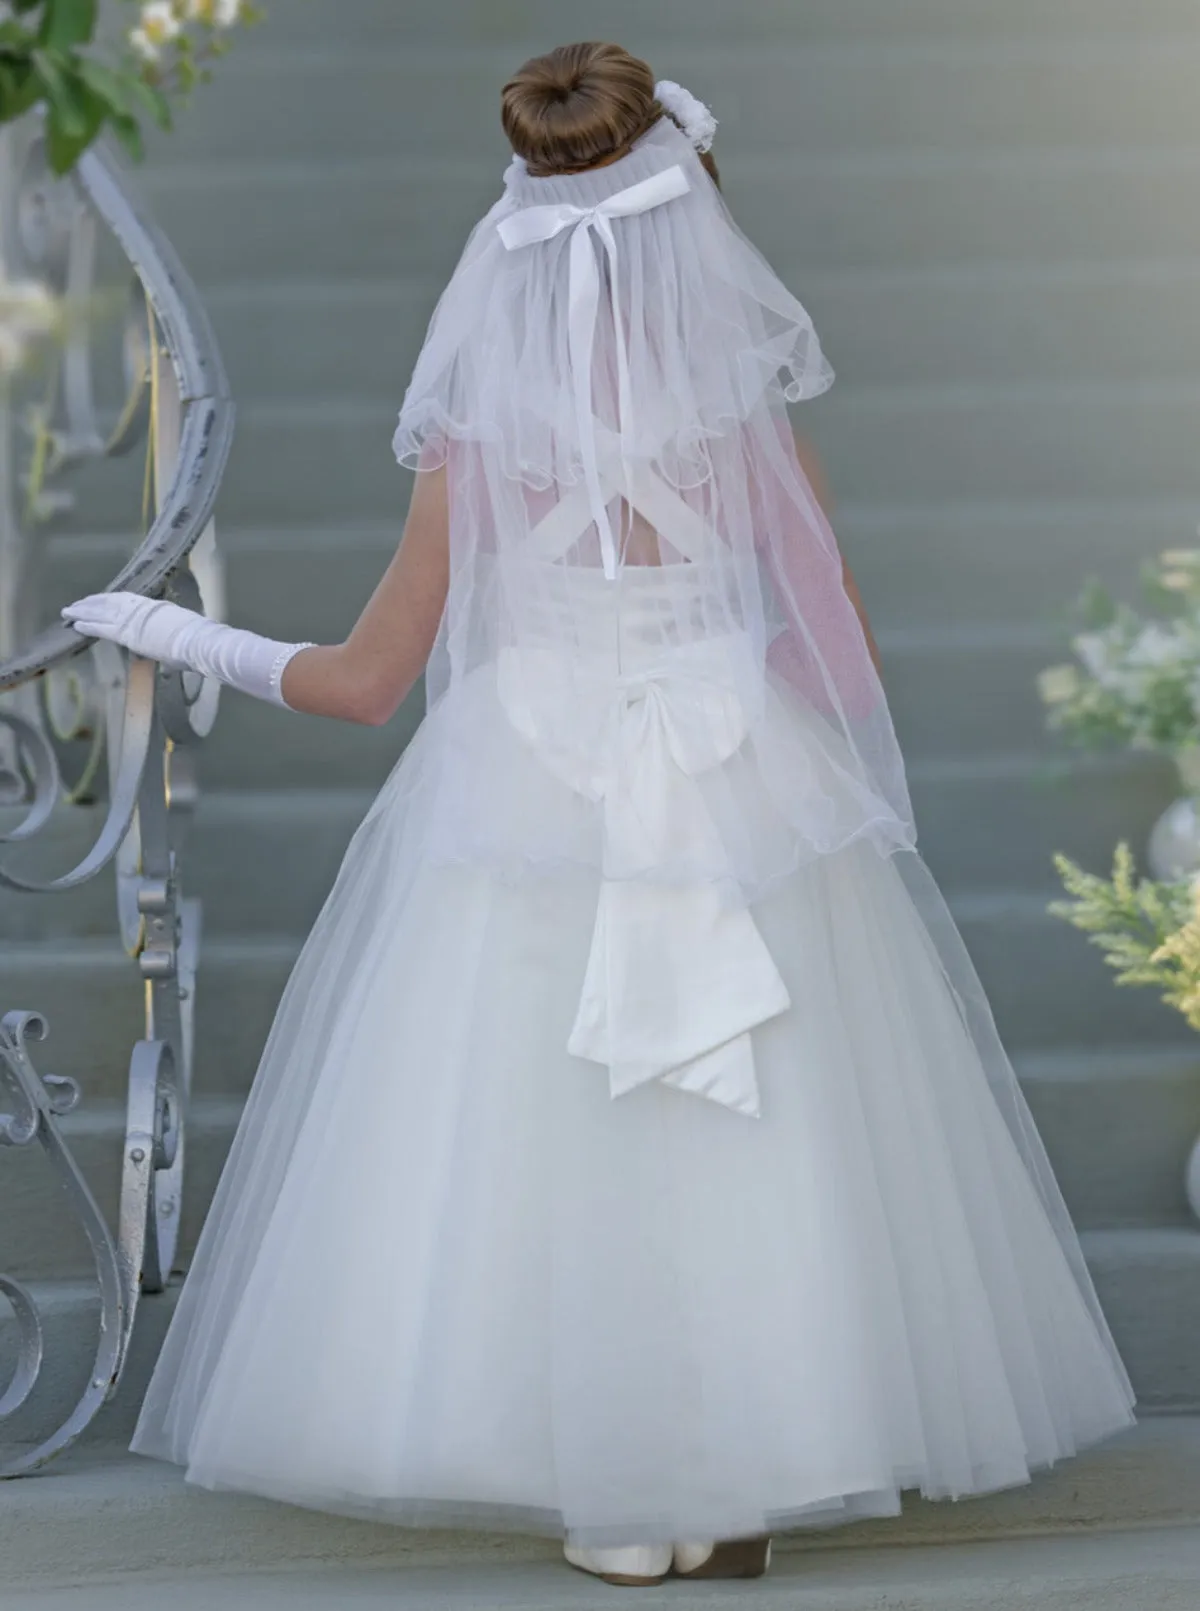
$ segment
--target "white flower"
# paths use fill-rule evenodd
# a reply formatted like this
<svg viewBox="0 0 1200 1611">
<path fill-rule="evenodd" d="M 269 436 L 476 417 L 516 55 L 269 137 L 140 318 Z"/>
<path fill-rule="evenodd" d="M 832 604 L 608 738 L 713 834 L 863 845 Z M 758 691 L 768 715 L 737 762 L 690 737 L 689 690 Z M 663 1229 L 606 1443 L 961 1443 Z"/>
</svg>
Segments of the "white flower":
<svg viewBox="0 0 1200 1611">
<path fill-rule="evenodd" d="M 1115 677 L 1115 668 L 1113 664 L 1113 645 L 1111 640 L 1104 632 L 1091 632 L 1077 635 L 1072 641 L 1072 646 L 1088 673 L 1103 685 L 1112 685 Z"/>
<path fill-rule="evenodd" d="M 1198 578 L 1194 572 L 1182 569 L 1166 569 L 1161 571 L 1157 579 L 1160 585 L 1169 591 L 1186 592 L 1195 586 Z"/>
<path fill-rule="evenodd" d="M 23 366 L 27 355 L 27 343 L 15 328 L 0 321 L 0 380 L 16 374 Z"/>
<path fill-rule="evenodd" d="M 1177 634 L 1157 624 L 1151 623 L 1142 629 L 1129 647 L 1128 654 L 1128 663 L 1134 667 L 1159 668 L 1167 667 L 1183 658 L 1186 651 Z"/>
<path fill-rule="evenodd" d="M 129 43 L 135 55 L 144 63 L 148 65 L 154 65 L 159 61 L 161 52 L 159 46 L 154 43 L 144 29 L 140 27 L 136 27 L 129 32 Z"/>
<path fill-rule="evenodd" d="M 243 7 L 243 0 L 182 0 L 182 13 L 186 21 L 204 23 L 219 29 L 225 29 L 236 25 L 240 19 Z"/>
<path fill-rule="evenodd" d="M 175 40 L 182 31 L 182 23 L 171 0 L 150 0 L 142 8 L 139 30 L 150 44 L 159 49 Z"/>
<path fill-rule="evenodd" d="M 662 106 L 669 113 L 698 151 L 707 152 L 712 146 L 717 127 L 717 121 L 708 107 L 684 87 L 674 81 L 662 80 L 655 85 L 655 95 Z"/>
<path fill-rule="evenodd" d="M 0 324 L 15 331 L 21 336 L 38 336 L 46 334 L 54 328 L 58 317 L 58 307 L 55 297 L 46 286 L 36 281 L 6 282 L 0 279 Z"/>
<path fill-rule="evenodd" d="M 1080 679 L 1077 666 L 1064 664 L 1047 668 L 1040 673 L 1037 680 L 1040 695 L 1044 703 L 1051 705 L 1065 703 L 1075 698 L 1079 690 Z"/>
</svg>

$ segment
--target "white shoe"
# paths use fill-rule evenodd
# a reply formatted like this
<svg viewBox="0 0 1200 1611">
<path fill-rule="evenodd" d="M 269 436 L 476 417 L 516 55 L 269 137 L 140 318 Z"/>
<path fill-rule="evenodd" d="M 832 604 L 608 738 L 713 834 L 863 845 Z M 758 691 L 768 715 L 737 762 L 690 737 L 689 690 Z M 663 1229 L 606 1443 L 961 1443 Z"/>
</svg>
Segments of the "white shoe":
<svg viewBox="0 0 1200 1611">
<path fill-rule="evenodd" d="M 673 1552 L 671 1544 L 649 1544 L 604 1548 L 585 1548 L 566 1541 L 564 1545 L 564 1557 L 571 1566 L 596 1576 L 608 1583 L 623 1586 L 651 1586 L 662 1582 L 671 1569 Z"/>
<path fill-rule="evenodd" d="M 700 1578 L 758 1578 L 768 1570 L 771 1557 L 771 1539 L 766 1534 L 747 1538 L 713 1541 L 688 1541 L 676 1543 L 673 1552 L 674 1570 L 677 1576 Z"/>
<path fill-rule="evenodd" d="M 715 1540 L 707 1541 L 690 1541 L 676 1543 L 673 1548 L 673 1564 L 676 1572 L 685 1574 L 696 1570 L 707 1562 L 712 1556 L 715 1546 Z"/>
</svg>

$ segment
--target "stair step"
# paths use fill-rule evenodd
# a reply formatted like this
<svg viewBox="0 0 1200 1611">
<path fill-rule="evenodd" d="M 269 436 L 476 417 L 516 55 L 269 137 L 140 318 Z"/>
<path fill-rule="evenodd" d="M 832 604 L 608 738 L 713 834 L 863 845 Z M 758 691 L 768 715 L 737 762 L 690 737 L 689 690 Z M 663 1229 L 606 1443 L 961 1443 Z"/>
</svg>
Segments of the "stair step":
<svg viewBox="0 0 1200 1611">
<path fill-rule="evenodd" d="M 1139 1397 L 1141 1411 L 1191 1414 L 1200 1408 L 1200 1364 L 1193 1344 L 1200 1315 L 1200 1230 L 1185 1225 L 1083 1230 L 1080 1237 L 1108 1320 Z M 98 1308 L 94 1290 L 81 1273 L 53 1279 L 43 1276 L 29 1282 L 44 1321 L 47 1362 L 36 1394 L 4 1435 L 18 1445 L 48 1430 L 55 1416 L 81 1392 L 94 1354 Z M 131 1435 L 143 1392 L 180 1290 L 177 1281 L 163 1294 L 146 1296 L 139 1308 L 133 1350 L 121 1388 L 88 1434 L 88 1443 L 125 1444 Z M 0 1370 L 6 1378 L 13 1366 L 15 1335 L 8 1308 L 0 1312 Z"/>
<path fill-rule="evenodd" d="M 906 0 L 902 9 L 887 0 L 809 0 L 801 7 L 788 0 L 748 0 L 736 9 L 723 0 L 660 0 L 650 9 L 639 0 L 609 0 L 605 10 L 606 37 L 617 38 L 630 49 L 670 48 L 671 58 L 655 57 L 656 69 L 665 74 L 675 72 L 674 52 L 691 39 L 711 39 L 734 46 L 743 43 L 748 33 L 786 49 L 832 40 L 901 41 L 924 38 L 978 40 L 1100 38 L 1116 34 L 1135 46 L 1157 31 L 1179 36 L 1181 45 L 1195 41 L 1200 25 L 1190 0 L 1055 0 L 1008 0 L 1003 7 L 952 0 Z M 421 43 L 520 42 L 520 49 L 543 50 L 564 35 L 564 6 L 558 0 L 465 0 L 440 8 L 398 8 L 392 0 L 340 0 L 337 39 L 331 42 L 328 24 L 303 0 L 276 0 L 267 24 L 238 41 L 238 50 L 272 53 L 282 39 L 324 48 L 342 43 L 397 46 Z"/>
<path fill-rule="evenodd" d="M 94 1360 L 98 1335 L 99 1304 L 94 1285 L 84 1278 L 43 1279 L 26 1282 L 41 1315 L 45 1349 L 43 1369 L 30 1401 L 4 1426 L 0 1450 L 28 1447 L 50 1434 L 83 1392 Z M 46 1470 L 56 1472 L 87 1458 L 93 1446 L 123 1452 L 132 1436 L 143 1396 L 183 1285 L 178 1279 L 160 1293 L 143 1295 L 138 1306 L 127 1365 L 117 1393 L 101 1410 L 75 1449 Z M 7 1382 L 15 1360 L 14 1331 L 6 1306 L 0 1314 L 0 1380 Z M 0 1535 L 8 1503 L 24 1490 L 21 1482 L 4 1488 L 4 1503 L 0 1505 Z M 42 1478 L 29 1479 L 36 1487 Z"/>
<path fill-rule="evenodd" d="M 742 226 L 783 276 L 803 297 L 805 274 L 890 263 L 897 268 L 991 261 L 1128 260 L 1131 242 L 1151 242 L 1154 257 L 1194 259 L 1200 247 L 1200 217 L 1193 203 L 1200 188 L 1200 151 L 1190 146 L 1116 147 L 1105 144 L 1078 150 L 1045 147 L 1011 153 L 922 148 L 863 155 L 721 153 L 725 187 Z M 229 278 L 229 239 L 238 240 L 238 278 L 254 280 L 420 276 L 445 279 L 470 230 L 499 194 L 505 151 L 498 132 L 493 146 L 463 160 L 434 155 L 354 160 L 173 164 L 145 172 L 144 184 L 157 216 L 202 287 Z"/>
<path fill-rule="evenodd" d="M 1051 860 L 1055 850 L 1068 854 L 1093 871 L 1107 870 L 1117 840 L 1128 839 L 1139 855 L 1156 817 L 1179 790 L 1172 769 L 1145 756 L 1077 757 L 1058 770 L 1042 757 L 1017 755 L 918 763 L 910 768 L 910 785 L 922 843 L 934 874 L 950 895 L 986 887 L 1062 893 Z M 206 934 L 307 933 L 328 893 L 346 846 L 395 757 L 372 748 L 356 758 L 354 783 L 336 787 L 311 787 L 330 761 L 320 729 L 307 756 L 304 775 L 293 783 L 266 759 L 261 770 L 271 772 L 276 787 L 204 790 L 182 860 L 185 889 L 204 898 Z M 82 888 L 54 898 L 6 892 L 0 902 L 0 938 L 11 942 L 64 936 L 106 938 L 114 928 L 113 880 L 103 874 Z M 39 837 L 37 853 L 9 854 L 7 866 L 49 878 L 81 860 L 101 830 L 103 806 L 63 808 Z M 0 810 L 0 828 L 16 814 Z"/>
<path fill-rule="evenodd" d="M 1115 372 L 1145 380 L 1190 380 L 1200 367 L 1200 335 L 1190 314 L 1200 298 L 1200 269 L 1192 262 L 1134 262 L 1007 265 L 806 274 L 798 288 L 843 386 L 1005 382 L 1110 385 Z M 351 379 L 356 392 L 397 408 L 441 286 L 426 278 L 371 281 L 349 276 L 319 283 L 214 285 L 207 296 L 238 399 L 248 401 L 344 394 Z"/>
<path fill-rule="evenodd" d="M 1062 741 L 1048 734 L 1035 683 L 1040 669 L 1069 655 L 1065 622 L 975 621 L 970 598 L 947 626 L 946 595 L 971 593 L 967 571 L 952 592 L 953 571 L 942 572 L 924 595 L 925 620 L 889 622 L 888 599 L 893 570 L 902 563 L 886 554 L 886 538 L 870 535 L 850 541 L 846 548 L 860 568 L 869 609 L 878 600 L 875 625 L 883 653 L 886 684 L 899 737 L 911 766 L 923 760 L 1041 752 L 1062 762 L 1066 754 Z M 261 533 L 260 540 L 228 544 L 228 584 L 237 624 L 286 641 L 341 642 L 386 568 L 402 522 L 406 487 L 398 485 L 395 526 L 349 526 L 342 548 L 326 543 L 323 529 Z M 204 778 L 217 786 L 310 785 L 318 771 L 349 785 L 372 785 L 386 776 L 421 717 L 423 697 L 415 691 L 394 723 L 379 730 L 288 713 L 235 695 L 227 698 L 203 758 Z M 117 562 L 118 547 L 105 539 L 89 557 L 86 537 L 55 544 L 53 601 L 105 584 Z M 1062 594 L 1045 602 L 1047 613 L 1075 591 L 1064 574 Z M 880 557 L 881 575 L 872 578 L 873 557 Z M 1132 558 L 1123 566 L 1127 578 L 1138 562 Z M 941 618 L 928 619 L 941 600 Z"/>
<path fill-rule="evenodd" d="M 791 1540 L 779 1539 L 769 1578 L 753 1590 L 756 1602 L 833 1611 L 1013 1611 L 1126 1611 L 1129 1606 L 1189 1611 L 1200 1566 L 1200 1529 L 1176 1528 L 1168 1534 L 1117 1535 L 1081 1542 L 1068 1538 L 969 1544 L 952 1551 L 936 1548 L 861 1548 L 844 1536 L 836 1548 L 788 1547 Z M 328 1606 L 354 1605 L 364 1611 L 425 1611 L 429 1607 L 506 1607 L 528 1611 L 582 1611 L 597 1604 L 598 1587 L 548 1552 L 536 1562 L 426 1567 L 345 1565 L 198 1575 L 174 1569 L 147 1581 L 122 1579 L 104 1586 L 89 1577 L 85 1587 L 31 1589 L 8 1596 L 10 1611 L 157 1611 L 166 1592 L 177 1611 L 207 1611 L 215 1604 L 236 1604 L 240 1611 L 325 1611 Z M 745 1585 L 720 1581 L 703 1584 L 703 1605 L 711 1611 L 734 1611 L 746 1604 Z M 673 1583 L 653 1604 L 678 1604 L 679 1589 Z"/>
<path fill-rule="evenodd" d="M 1074 1222 L 1079 1230 L 1177 1226 L 1195 1230 L 1184 1190 L 1185 1171 L 1192 1148 L 1200 1139 L 1200 1046 L 1183 1044 L 1156 1051 L 1142 1048 L 1108 1049 L 1087 1054 L 1072 1051 L 1019 1055 L 1016 1071 Z"/>
<path fill-rule="evenodd" d="M 114 938 L 97 940 L 0 943 L 0 978 L 4 983 L 4 1010 L 38 1010 L 48 1021 L 50 1038 L 35 1050 L 39 1072 L 68 1074 L 80 1080 L 86 1100 L 122 1096 L 126 1088 L 130 1050 L 144 1032 L 142 989 L 137 970 Z M 202 948 L 200 981 L 197 995 L 196 1090 L 210 1094 L 243 1095 L 254 1073 L 281 992 L 294 963 L 300 944 L 294 937 L 257 936 L 250 939 L 209 940 Z"/>
<path fill-rule="evenodd" d="M 1195 1226 L 1085 1231 L 1080 1238 L 1105 1313 L 1143 1409 L 1195 1411 L 1200 1408 L 1200 1356 L 1194 1344 L 1200 1325 L 1200 1231 Z"/>
<path fill-rule="evenodd" d="M 4 1223 L 0 1231 L 0 1269 L 21 1280 L 84 1276 L 95 1267 L 85 1239 L 65 1201 L 59 1178 L 38 1147 L 15 1150 L 3 1158 Z M 179 1257 L 189 1258 L 222 1169 L 242 1109 L 240 1098 L 198 1095 L 190 1104 L 186 1144 L 186 1180 Z M 77 1111 L 60 1121 L 63 1135 L 110 1225 L 116 1225 L 126 1118 L 124 1103 L 110 1097 L 94 1100 L 87 1096 Z"/>
<path fill-rule="evenodd" d="M 802 51 L 780 52 L 777 41 L 754 30 L 720 43 L 692 28 L 671 47 L 670 72 L 711 103 L 720 119 L 722 152 L 752 153 L 787 147 L 804 152 L 938 145 L 951 127 L 961 148 L 1162 143 L 1195 126 L 1193 87 L 1200 41 L 1164 36 L 1016 40 L 931 39 L 812 42 Z M 257 159 L 393 156 L 415 130 L 437 128 L 443 152 L 477 159 L 497 146 L 500 88 L 526 52 L 521 40 L 368 46 L 347 32 L 323 48 L 236 52 L 169 140 L 160 141 L 155 155 L 163 167 L 177 159 L 242 162 L 250 149 Z M 354 85 L 353 97 L 329 93 L 330 81 Z M 457 115 L 445 117 L 451 96 Z"/>
<path fill-rule="evenodd" d="M 1158 1053 L 1136 1050 L 1085 1057 L 1072 1053 L 1024 1057 L 1019 1062 L 1020 1077 L 1074 1221 L 1079 1230 L 1195 1228 L 1182 1186 L 1188 1155 L 1200 1136 L 1200 1050 L 1170 1048 Z M 4 1162 L 5 1229 L 0 1237 L 0 1269 L 22 1280 L 57 1280 L 86 1276 L 93 1268 L 86 1241 L 63 1201 L 59 1179 L 37 1149 L 16 1152 Z M 185 1264 L 190 1257 L 240 1117 L 240 1098 L 200 1095 L 191 1102 L 187 1139 L 187 1183 L 178 1258 Z M 65 1138 L 110 1224 L 116 1223 L 125 1117 L 123 1104 L 114 1098 L 87 1098 L 79 1111 L 62 1122 Z"/>
<path fill-rule="evenodd" d="M 1071 500 L 1000 502 L 960 501 L 902 505 L 835 499 L 834 522 L 878 630 L 943 627 L 948 619 L 994 633 L 1011 622 L 1042 623 L 1047 634 L 1046 649 L 1064 658 L 1070 624 L 1065 612 L 1090 574 L 1122 596 L 1137 599 L 1137 572 L 1147 557 L 1164 548 L 1185 545 L 1193 538 L 1195 502 L 1164 499 L 1148 503 Z M 299 522 L 280 528 L 219 523 L 219 537 L 229 573 L 237 623 L 295 636 L 318 631 L 330 640 L 345 634 L 380 577 L 400 540 L 406 497 L 393 515 L 380 521 Z M 70 598 L 104 587 L 131 550 L 129 537 L 98 529 L 47 536 L 45 543 L 46 615 Z M 1039 597 L 1029 598 L 1029 576 L 1036 571 Z M 286 564 L 287 590 L 279 582 Z"/>
<path fill-rule="evenodd" d="M 864 589 L 867 605 L 882 627 L 915 628 L 946 618 L 992 630 L 1012 621 L 1042 622 L 1053 631 L 1055 659 L 1068 659 L 1069 611 L 1086 578 L 1094 577 L 1119 596 L 1144 606 L 1136 580 L 1143 562 L 1165 548 L 1187 546 L 1195 536 L 1195 500 L 1149 502 L 1050 500 L 1041 503 L 948 501 L 927 505 L 839 502 L 833 517 L 843 546 Z"/>
<path fill-rule="evenodd" d="M 402 1568 L 405 1576 L 383 1587 L 411 1591 L 414 1598 L 367 1600 L 359 1590 L 312 1604 L 510 1605 L 548 1608 L 568 1605 L 575 1580 L 562 1573 L 559 1544 L 548 1539 L 389 1527 L 300 1510 L 244 1495 L 214 1493 L 185 1486 L 178 1471 L 147 1460 L 93 1450 L 68 1457 L 41 1477 L 13 1484 L 0 1511 L 0 1545 L 5 1563 L 6 1595 L 20 1587 L 85 1579 L 94 1589 L 109 1576 L 308 1567 L 346 1563 Z M 1156 1418 L 1033 1479 L 1027 1487 L 953 1504 L 909 1500 L 901 1518 L 780 1536 L 778 1573 L 755 1593 L 778 1604 L 814 1605 L 870 1611 L 887 1604 L 899 1611 L 918 1611 L 927 1604 L 963 1611 L 999 1611 L 999 1607 L 1186 1606 L 1189 1600 L 1050 1598 L 1056 1575 L 1030 1571 L 1030 1560 L 1011 1542 L 989 1548 L 1016 1551 L 999 1599 L 965 1598 L 952 1569 L 970 1560 L 968 1550 L 929 1552 L 920 1546 L 1007 1540 L 1089 1537 L 1086 1556 L 1105 1548 L 1097 1533 L 1154 1528 L 1145 1545 L 1161 1563 L 1171 1559 L 1171 1526 L 1187 1539 L 1200 1513 L 1200 1426 L 1193 1418 Z M 894 1594 L 925 1561 L 951 1566 L 953 1594 L 933 1601 Z M 1106 1558 L 1106 1572 L 1091 1585 L 1097 1592 L 1112 1572 L 1149 1571 L 1141 1539 L 1121 1537 L 1121 1564 Z M 546 1563 L 544 1586 L 537 1598 L 506 1588 L 504 1572 L 518 1564 Z M 446 1592 L 427 1569 L 450 1566 L 476 1575 L 478 1598 Z M 839 1574 L 866 1573 L 873 1587 L 859 1598 L 831 1599 Z M 295 1578 L 289 1595 L 266 1604 L 302 1604 L 303 1582 Z M 870 1550 L 904 1544 L 872 1571 Z M 123 1584 L 120 1605 L 136 1607 L 137 1583 Z M 792 1600 L 786 1584 L 793 1571 L 804 1600 Z M 578 1603 L 591 1605 L 599 1590 L 581 1580 L 587 1590 Z M 222 1602 L 220 1588 L 199 1606 Z M 1018 1581 L 1032 1594 L 1016 1601 Z"/>
<path fill-rule="evenodd" d="M 1109 497 L 1184 500 L 1200 496 L 1200 477 L 1193 443 L 1200 434 L 1200 386 L 1162 383 L 1114 388 L 1030 386 L 838 387 L 796 416 L 821 453 L 832 484 L 848 500 L 867 504 L 1002 499 L 1012 491 L 1012 465 L 1022 464 L 1022 494 L 1036 500 Z M 398 537 L 407 506 L 409 479 L 393 459 L 390 445 L 396 411 L 376 399 L 311 399 L 244 406 L 218 512 L 233 525 L 394 522 Z M 130 500 L 127 480 L 88 472 L 86 505 L 90 528 L 123 529 L 140 505 Z M 396 407 L 403 390 L 403 371 L 397 371 Z M 67 527 L 78 531 L 80 514 Z"/>
<path fill-rule="evenodd" d="M 916 763 L 909 768 L 909 782 L 922 849 L 938 882 L 951 896 L 983 885 L 1044 891 L 1057 897 L 1063 894 L 1052 860 L 1054 852 L 1065 853 L 1092 871 L 1108 871 L 1117 841 L 1130 842 L 1139 861 L 1154 820 L 1181 791 L 1173 767 L 1146 755 L 1069 755 L 1059 759 L 1002 755 Z"/>
<path fill-rule="evenodd" d="M 1044 895 L 1019 894 L 958 896 L 954 913 L 988 994 L 1002 1036 L 1012 1051 L 1102 1048 L 1114 1045 L 1178 1046 L 1183 1030 L 1179 1016 L 1161 1004 L 1152 990 L 1114 988 L 1110 971 L 1084 937 L 1046 912 Z M 136 971 L 115 940 L 0 942 L 0 977 L 5 981 L 5 1006 L 39 1010 L 47 1016 L 54 1036 L 38 1059 L 43 1071 L 69 1073 L 82 1079 L 90 1096 L 117 1095 L 125 1088 L 129 1048 L 141 1032 L 141 994 Z M 260 934 L 244 937 L 210 936 L 203 947 L 197 1005 L 198 1088 L 213 1093 L 244 1092 L 253 1073 L 280 993 L 299 949 L 297 937 Z"/>
<path fill-rule="evenodd" d="M 1117 1227 L 1190 1222 L 1182 1184 L 1189 1152 L 1200 1135 L 1200 1054 L 1185 1040 L 1183 1022 L 1159 1009 L 1166 1021 L 1145 1045 L 1099 1045 L 1089 1053 L 1048 1040 L 1037 1050 L 1010 1034 L 1022 1080 L 1073 1216 L 1081 1227 Z M 35 1007 L 47 1015 L 52 1035 L 37 1059 L 39 1068 L 80 1078 L 85 1103 L 66 1125 L 81 1164 L 104 1204 L 115 1215 L 128 1053 L 139 1031 L 137 978 L 127 960 L 109 943 L 95 940 L 67 948 L 60 942 L 27 943 L 6 975 L 6 1006 Z M 183 1245 L 189 1248 L 216 1180 L 297 942 L 278 939 L 221 939 L 210 935 L 205 946 L 198 1003 L 200 1034 Z M 58 1203 L 56 1179 L 37 1153 L 10 1156 L 4 1172 L 5 1202 L 21 1205 L 0 1245 L 0 1268 L 65 1274 L 88 1268 L 87 1249 Z M 1128 1006 L 1132 993 L 1117 993 L 1103 976 L 1099 986 L 1110 995 L 1075 1007 L 1094 1036 L 1112 1021 L 1114 1036 L 1127 1026 L 1111 1010 Z M 1006 1016 L 1029 1026 L 1031 1002 L 1018 983 L 1011 1002 L 992 991 L 1003 1031 Z M 1053 1029 L 1058 1023 L 1047 1004 L 1041 1019 Z M 968 922 L 964 929 L 978 956 L 980 945 Z"/>
</svg>

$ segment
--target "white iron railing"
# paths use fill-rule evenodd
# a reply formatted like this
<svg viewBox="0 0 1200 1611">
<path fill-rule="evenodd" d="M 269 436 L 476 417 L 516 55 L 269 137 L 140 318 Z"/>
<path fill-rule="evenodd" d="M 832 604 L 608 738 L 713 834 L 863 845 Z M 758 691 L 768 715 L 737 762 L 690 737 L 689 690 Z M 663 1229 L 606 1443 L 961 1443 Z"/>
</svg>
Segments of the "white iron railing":
<svg viewBox="0 0 1200 1611">
<path fill-rule="evenodd" d="M 76 1082 L 36 1072 L 29 1051 L 46 1027 L 38 1012 L 10 1010 L 0 1023 L 0 1195 L 4 1147 L 41 1147 L 90 1243 L 100 1298 L 99 1331 L 87 1387 L 52 1429 L 0 1445 L 0 1477 L 20 1476 L 43 1465 L 84 1431 L 120 1382 L 140 1295 L 162 1290 L 174 1262 L 182 1199 L 185 1123 L 191 1070 L 200 906 L 181 894 L 182 838 L 196 798 L 195 751 L 216 717 L 217 687 L 98 643 L 88 650 L 64 623 L 31 630 L 65 600 L 48 599 L 42 578 L 46 528 L 87 493 L 67 492 L 70 478 L 87 479 L 87 466 L 146 445 L 145 511 L 131 528 L 130 555 L 110 584 L 223 614 L 222 575 L 211 517 L 233 436 L 233 409 L 217 345 L 203 306 L 169 243 L 143 212 L 119 166 L 100 148 L 88 152 L 68 179 L 53 179 L 44 159 L 41 122 L 33 116 L 0 129 L 0 281 L 41 282 L 65 310 L 51 373 L 0 384 L 0 831 L 0 901 L 49 901 L 116 866 L 116 925 L 145 987 L 145 1035 L 131 1048 L 119 1215 L 110 1227 L 65 1141 L 58 1120 L 81 1099 Z M 0 1438 L 34 1396 L 46 1362 L 43 1322 L 31 1286 L 0 1274 L 17 1337 L 15 1372 L 0 1390 Z M 107 795 L 103 825 L 80 863 L 48 880 L 29 876 L 27 847 L 82 800 Z M 101 284 L 105 253 L 119 261 L 122 283 L 116 297 Z M 73 784 L 64 777 L 67 759 L 82 750 L 86 758 Z M 106 412 L 95 399 L 115 378 L 117 400 Z M 0 1265 L 8 1256 L 0 1215 Z"/>
</svg>

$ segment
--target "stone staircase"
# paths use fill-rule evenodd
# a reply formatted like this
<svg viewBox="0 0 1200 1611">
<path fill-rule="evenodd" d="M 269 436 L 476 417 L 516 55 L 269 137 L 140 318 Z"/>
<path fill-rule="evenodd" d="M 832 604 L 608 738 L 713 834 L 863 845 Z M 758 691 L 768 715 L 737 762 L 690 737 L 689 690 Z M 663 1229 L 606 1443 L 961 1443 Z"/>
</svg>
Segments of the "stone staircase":
<svg viewBox="0 0 1200 1611">
<path fill-rule="evenodd" d="M 1200 1401 L 1200 1233 L 1185 1209 L 1181 1168 L 1200 1127 L 1200 1050 L 1149 993 L 1115 992 L 1099 959 L 1046 912 L 1055 848 L 1101 867 L 1122 834 L 1138 843 L 1173 791 L 1165 767 L 1120 756 L 1067 765 L 1043 734 L 1032 677 L 1058 650 L 1061 608 L 1089 571 L 1124 587 L 1146 554 L 1190 541 L 1200 503 L 1200 15 L 1187 0 L 750 0 L 608 0 L 602 28 L 714 103 L 726 192 L 735 213 L 810 307 L 841 383 L 798 418 L 822 453 L 839 502 L 835 522 L 877 625 L 927 855 L 955 909 L 1053 1157 L 1145 1409 L 1180 1412 L 1017 1496 L 908 1516 L 892 1535 L 917 1539 L 1200 1519 Z M 388 451 L 394 415 L 430 309 L 468 228 L 496 193 L 505 156 L 494 108 L 504 73 L 530 52 L 598 26 L 573 0 L 455 0 L 421 9 L 365 0 L 271 0 L 271 17 L 221 68 L 141 179 L 161 220 L 209 299 L 239 402 L 241 427 L 219 514 L 236 620 L 283 638 L 333 639 L 346 631 L 395 546 L 408 490 Z M 192 1246 L 284 978 L 353 828 L 420 716 L 415 700 L 384 730 L 344 728 L 229 697 L 208 747 L 187 876 L 206 909 L 185 1245 Z M 141 1004 L 102 886 L 52 904 L 5 897 L 0 905 L 0 1004 L 45 1011 L 53 1032 L 40 1064 L 82 1078 L 86 1101 L 67 1129 L 108 1208 L 115 1207 L 126 1061 Z M 79 1560 L 106 1547 L 100 1517 L 160 1519 L 204 1508 L 191 1565 L 283 1560 L 309 1542 L 320 1556 L 415 1548 L 339 1522 L 180 1496 L 175 1476 L 117 1457 L 173 1300 L 147 1300 L 125 1385 L 86 1449 L 54 1475 L 0 1493 L 6 1547 L 42 1503 L 72 1515 Z M 34 1159 L 0 1155 L 0 1267 L 42 1283 L 51 1346 L 63 1345 L 35 1415 L 86 1370 L 86 1261 Z M 125 548 L 126 503 L 103 491 L 48 547 L 52 599 L 104 584 Z M 56 830 L 62 865 L 95 827 L 79 812 Z M 1104 1503 L 1062 1508 L 1077 1481 Z M 13 1570 L 45 1575 L 31 1541 Z"/>
</svg>

